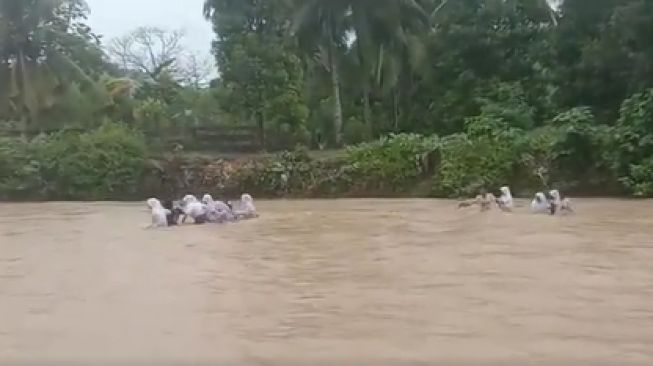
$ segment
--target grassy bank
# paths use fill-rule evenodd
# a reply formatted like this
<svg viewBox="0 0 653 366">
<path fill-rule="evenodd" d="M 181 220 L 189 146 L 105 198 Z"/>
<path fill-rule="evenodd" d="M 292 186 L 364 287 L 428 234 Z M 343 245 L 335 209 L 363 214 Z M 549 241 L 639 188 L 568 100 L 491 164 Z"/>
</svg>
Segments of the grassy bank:
<svg viewBox="0 0 653 366">
<path fill-rule="evenodd" d="M 653 195 L 653 131 L 649 131 L 653 107 L 653 91 L 633 97 L 624 103 L 619 120 L 614 126 L 597 125 L 588 109 L 576 108 L 562 114 L 538 128 L 526 130 L 515 127 L 510 118 L 492 109 L 467 120 L 464 132 L 443 137 L 412 134 L 389 135 L 373 142 L 358 144 L 342 150 L 314 152 L 302 148 L 274 154 L 228 155 L 187 154 L 181 151 L 160 154 L 151 151 L 140 133 L 125 125 L 110 123 L 89 132 L 64 132 L 27 141 L 18 139 L 0 141 L 0 198 L 7 200 L 121 200 L 142 199 L 147 196 L 178 197 L 187 193 L 211 192 L 216 197 L 232 197 L 246 191 L 260 197 L 458 197 L 475 195 L 481 187 L 492 189 L 509 184 L 517 195 L 530 195 L 534 192 L 554 187 L 572 194 L 615 195 L 645 197 Z"/>
</svg>

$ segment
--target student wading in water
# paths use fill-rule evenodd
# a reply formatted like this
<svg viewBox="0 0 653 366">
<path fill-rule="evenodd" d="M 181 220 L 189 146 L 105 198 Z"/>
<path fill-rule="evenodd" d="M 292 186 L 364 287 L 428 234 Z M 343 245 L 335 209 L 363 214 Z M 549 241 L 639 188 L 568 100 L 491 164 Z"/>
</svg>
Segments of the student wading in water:
<svg viewBox="0 0 653 366">
<path fill-rule="evenodd" d="M 479 193 L 475 199 L 464 201 L 459 203 L 459 208 L 468 207 L 476 204 L 480 205 L 481 211 L 486 211 L 490 209 L 492 205 L 496 203 L 497 201 L 496 197 L 492 193 L 488 193 L 486 189 L 481 189 Z"/>
</svg>

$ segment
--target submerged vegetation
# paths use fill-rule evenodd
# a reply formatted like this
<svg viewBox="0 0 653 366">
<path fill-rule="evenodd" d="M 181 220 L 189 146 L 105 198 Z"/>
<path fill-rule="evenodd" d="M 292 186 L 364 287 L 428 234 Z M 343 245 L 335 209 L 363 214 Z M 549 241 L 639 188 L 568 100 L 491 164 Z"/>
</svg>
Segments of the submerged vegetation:
<svg viewBox="0 0 653 366">
<path fill-rule="evenodd" d="M 653 42 L 653 2 L 646 0 L 559 1 L 533 0 L 279 0 L 258 1 L 207 0 L 202 12 L 214 26 L 213 60 L 206 60 L 183 49 L 183 32 L 147 27 L 126 31 L 124 37 L 104 41 L 85 23 L 88 7 L 83 0 L 1 0 L 0 5 L 0 137 L 0 199 L 129 199 L 152 193 L 175 194 L 191 188 L 226 194 L 243 190 L 269 196 L 418 195 L 447 197 L 474 194 L 481 186 L 494 187 L 509 183 L 519 191 L 528 192 L 552 185 L 581 193 L 653 196 Z M 253 149 L 277 152 L 255 158 L 208 159 L 191 157 L 185 152 L 203 150 L 212 155 Z M 316 158 L 312 151 L 325 148 L 342 150 L 336 158 Z"/>
</svg>

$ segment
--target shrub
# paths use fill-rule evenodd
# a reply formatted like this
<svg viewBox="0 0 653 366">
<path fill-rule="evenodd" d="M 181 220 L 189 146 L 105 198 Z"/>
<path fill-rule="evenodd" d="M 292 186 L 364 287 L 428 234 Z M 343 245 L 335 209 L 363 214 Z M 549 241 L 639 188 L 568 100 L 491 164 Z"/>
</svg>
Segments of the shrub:
<svg viewBox="0 0 653 366">
<path fill-rule="evenodd" d="M 522 141 L 520 135 L 523 131 L 509 127 L 507 123 L 499 118 L 480 115 L 466 120 L 466 134 L 452 135 L 442 140 L 440 151 L 441 157 L 440 168 L 434 182 L 433 193 L 439 196 L 466 196 L 476 194 L 481 187 L 489 189 L 507 184 L 512 180 L 519 162 L 520 150 Z"/>
<path fill-rule="evenodd" d="M 648 197 L 653 196 L 653 157 L 641 161 L 639 164 L 631 165 L 629 175 L 621 178 L 620 181 L 633 195 L 640 197 Z"/>
<path fill-rule="evenodd" d="M 451 136 L 443 141 L 441 149 L 441 160 L 439 173 L 436 177 L 434 191 L 435 195 L 452 196 L 469 196 L 477 193 L 480 188 L 492 189 L 509 183 L 513 175 L 517 161 L 513 146 L 504 144 L 490 138 L 483 138 L 471 139 L 463 134 Z"/>
<path fill-rule="evenodd" d="M 552 126 L 546 126 L 534 130 L 524 135 L 519 143 L 520 156 L 519 157 L 519 179 L 525 186 L 532 187 L 539 187 L 538 190 L 544 189 L 550 186 L 551 182 L 558 174 L 556 162 L 559 156 L 559 152 L 555 145 L 560 141 L 561 130 Z"/>
<path fill-rule="evenodd" d="M 304 125 L 293 126 L 286 123 L 279 124 L 271 124 L 265 128 L 266 140 L 265 142 L 266 148 L 272 151 L 276 151 L 295 148 L 297 146 L 306 146 L 310 144 L 310 133 Z"/>
<path fill-rule="evenodd" d="M 611 149 L 607 152 L 608 159 L 611 163 L 611 167 L 621 181 L 632 181 L 636 179 L 633 175 L 632 167 L 647 166 L 646 161 L 653 157 L 653 89 L 643 93 L 637 94 L 624 101 L 620 110 L 620 116 L 612 134 L 611 143 Z M 627 185 L 632 187 L 632 183 Z"/>
<path fill-rule="evenodd" d="M 169 122 L 167 105 L 161 100 L 150 98 L 148 98 L 138 103 L 134 109 L 134 117 L 136 124 L 141 130 L 153 133 L 169 128 Z"/>
<path fill-rule="evenodd" d="M 603 140 L 606 147 L 603 156 L 617 180 L 631 193 L 640 196 L 648 196 L 653 194 L 651 187 L 653 160 L 653 88 L 645 92 L 636 94 L 622 103 L 619 119 L 613 129 L 608 130 Z"/>
<path fill-rule="evenodd" d="M 41 177 L 40 170 L 41 164 L 35 157 L 35 152 L 41 141 L 28 142 L 18 139 L 5 138 L 0 140 L 0 198 L 4 199 L 15 198 L 25 198 L 39 195 L 43 185 Z"/>
<path fill-rule="evenodd" d="M 611 129 L 608 126 L 597 124 L 595 119 L 590 109 L 585 107 L 571 109 L 556 116 L 549 127 L 554 129 L 555 139 L 554 143 L 556 174 L 560 181 L 558 185 L 567 185 L 567 189 L 579 186 L 590 187 L 609 184 L 607 180 L 612 180 L 604 152 L 609 149 L 607 138 Z"/>
<path fill-rule="evenodd" d="M 363 122 L 358 119 L 354 117 L 350 117 L 345 124 L 343 130 L 343 134 L 344 140 L 347 145 L 352 145 L 360 143 L 365 141 L 366 131 L 366 127 Z"/>
<path fill-rule="evenodd" d="M 293 151 L 285 151 L 277 154 L 267 159 L 256 161 L 252 160 L 241 166 L 241 168 L 233 177 L 242 191 L 247 191 L 251 193 L 260 193 L 266 195 L 278 196 L 289 195 L 308 192 L 315 183 L 315 162 L 308 156 L 308 152 L 303 148 L 299 148 Z"/>
<path fill-rule="evenodd" d="M 126 198 L 138 192 L 146 155 L 145 144 L 141 135 L 131 129 L 119 124 L 106 124 L 95 130 L 84 133 L 61 132 L 51 136 L 40 136 L 30 141 L 15 139 L 3 139 L 0 143 L 0 197 L 7 199 L 43 198 L 62 199 L 93 199 Z"/>
<path fill-rule="evenodd" d="M 502 122 L 511 127 L 526 129 L 532 128 L 535 124 L 535 109 L 529 105 L 523 88 L 520 83 L 508 83 L 500 82 L 489 84 L 486 90 L 483 91 L 484 96 L 477 100 L 480 106 L 480 117 L 502 121 Z"/>
<path fill-rule="evenodd" d="M 41 175 L 45 183 L 45 194 L 49 197 L 54 197 L 68 199 L 103 199 L 128 196 L 137 193 L 139 180 L 143 171 L 146 153 L 145 144 L 142 135 L 122 125 L 116 124 L 106 124 L 96 130 L 82 134 L 62 133 L 58 134 L 45 141 L 38 150 L 37 157 L 41 163 Z"/>
<path fill-rule="evenodd" d="M 414 134 L 401 134 L 385 137 L 375 142 L 361 144 L 347 149 L 347 155 L 344 162 L 351 166 L 354 182 L 358 189 L 377 189 L 395 191 L 405 190 L 418 178 L 426 173 L 429 169 L 426 158 L 437 151 L 439 138 L 435 137 L 425 137 Z"/>
</svg>

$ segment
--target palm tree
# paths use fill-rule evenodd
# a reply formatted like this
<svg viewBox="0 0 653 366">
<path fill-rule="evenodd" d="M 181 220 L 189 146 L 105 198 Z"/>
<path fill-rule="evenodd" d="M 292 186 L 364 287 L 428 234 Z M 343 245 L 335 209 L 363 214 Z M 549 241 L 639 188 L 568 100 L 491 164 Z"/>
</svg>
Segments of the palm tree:
<svg viewBox="0 0 653 366">
<path fill-rule="evenodd" d="M 334 107 L 334 126 L 337 134 L 336 143 L 341 141 L 339 135 L 342 124 L 342 115 L 340 103 L 340 74 L 336 50 L 343 47 L 353 48 L 360 74 L 357 78 L 362 84 L 363 119 L 369 135 L 373 133 L 370 105 L 371 81 L 376 80 L 380 82 L 382 70 L 384 69 L 385 49 L 395 47 L 391 44 L 407 40 L 406 33 L 416 24 L 428 25 L 428 16 L 416 0 L 310 0 L 304 2 L 296 22 L 297 33 L 303 43 L 308 45 L 310 50 L 319 49 L 326 68 L 330 73 L 333 91 Z"/>
<path fill-rule="evenodd" d="M 366 127 L 367 138 L 370 139 L 374 132 L 374 130 L 371 119 L 370 94 L 371 90 L 370 82 L 371 78 L 370 72 L 373 68 L 374 62 L 374 48 L 379 44 L 379 40 L 374 31 L 378 19 L 372 11 L 374 8 L 374 0 L 351 1 L 351 22 L 356 39 L 353 46 L 357 63 L 359 68 L 358 72 L 362 88 L 363 118 L 363 122 Z"/>
<path fill-rule="evenodd" d="M 315 57 L 319 64 L 323 66 L 330 74 L 333 103 L 333 120 L 335 135 L 335 142 L 339 147 L 342 143 L 342 132 L 343 118 L 340 91 L 341 85 L 339 59 L 342 49 L 346 46 L 349 34 L 346 24 L 346 17 L 351 8 L 348 0 L 303 0 L 294 21 L 293 32 L 298 38 L 300 46 Z"/>
<path fill-rule="evenodd" d="M 74 28 L 75 19 L 82 16 L 87 8 L 83 0 L 0 0 L 0 113 L 6 117 L 20 119 L 24 135 L 29 130 L 30 124 L 36 122 L 43 110 L 53 106 L 57 96 L 62 94 L 66 84 L 75 79 L 88 83 L 92 83 L 83 71 L 72 59 L 66 49 L 66 45 L 75 44 L 79 39 Z"/>
<path fill-rule="evenodd" d="M 419 65 L 423 59 L 424 49 L 422 39 L 428 32 L 429 16 L 419 2 L 415 0 L 379 0 L 374 6 L 367 6 L 368 18 L 373 27 L 373 34 L 371 40 L 373 52 L 369 54 L 367 63 L 373 65 L 372 70 L 375 89 L 385 92 L 390 92 L 393 100 L 393 118 L 396 131 L 398 124 L 398 85 L 400 80 L 410 75 Z M 361 7 L 360 12 L 366 9 Z M 366 33 L 360 33 L 364 37 Z M 365 100 L 370 97 L 364 96 Z"/>
</svg>

